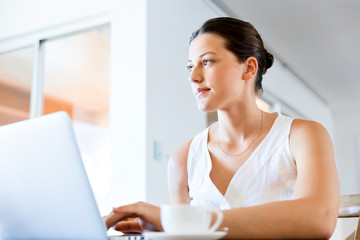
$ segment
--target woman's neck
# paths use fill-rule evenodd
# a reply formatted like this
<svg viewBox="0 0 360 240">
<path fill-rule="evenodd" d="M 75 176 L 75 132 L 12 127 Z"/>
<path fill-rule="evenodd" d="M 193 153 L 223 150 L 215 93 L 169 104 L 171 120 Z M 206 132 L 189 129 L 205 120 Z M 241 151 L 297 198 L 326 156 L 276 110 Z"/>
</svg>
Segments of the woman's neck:
<svg viewBox="0 0 360 240">
<path fill-rule="evenodd" d="M 236 142 L 241 143 L 252 137 L 260 133 L 263 123 L 263 112 L 259 109 L 255 102 L 250 104 L 244 105 L 239 105 L 231 107 L 231 109 L 222 110 L 218 110 L 218 123 L 219 121 L 218 130 L 221 136 L 219 136 L 223 142 Z"/>
</svg>

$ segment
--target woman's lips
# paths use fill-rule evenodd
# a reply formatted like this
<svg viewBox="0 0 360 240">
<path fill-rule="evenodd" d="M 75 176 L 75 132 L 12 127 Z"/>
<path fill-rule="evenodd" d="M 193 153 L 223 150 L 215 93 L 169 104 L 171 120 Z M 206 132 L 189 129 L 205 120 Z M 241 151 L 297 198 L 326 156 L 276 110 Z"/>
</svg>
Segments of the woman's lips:
<svg viewBox="0 0 360 240">
<path fill-rule="evenodd" d="M 205 88 L 198 88 L 196 94 L 196 96 L 200 96 L 209 91 L 211 89 Z"/>
</svg>

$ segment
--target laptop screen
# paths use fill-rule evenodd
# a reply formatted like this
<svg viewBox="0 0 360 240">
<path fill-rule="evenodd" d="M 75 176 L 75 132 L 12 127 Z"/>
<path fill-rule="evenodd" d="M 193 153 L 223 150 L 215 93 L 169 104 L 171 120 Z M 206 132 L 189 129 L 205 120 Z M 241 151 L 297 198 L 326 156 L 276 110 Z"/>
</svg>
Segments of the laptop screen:
<svg viewBox="0 0 360 240">
<path fill-rule="evenodd" d="M 0 239 L 107 239 L 105 226 L 99 213 L 81 158 L 73 132 L 69 116 L 64 111 L 37 118 L 11 124 L 0 127 Z"/>
</svg>

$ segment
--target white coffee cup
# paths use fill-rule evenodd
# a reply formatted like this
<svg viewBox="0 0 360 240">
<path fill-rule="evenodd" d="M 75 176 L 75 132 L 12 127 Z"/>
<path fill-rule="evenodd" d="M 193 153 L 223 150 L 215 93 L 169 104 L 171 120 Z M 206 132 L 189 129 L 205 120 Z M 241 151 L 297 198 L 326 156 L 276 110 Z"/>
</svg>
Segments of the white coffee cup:
<svg viewBox="0 0 360 240">
<path fill-rule="evenodd" d="M 162 205 L 161 208 L 161 223 L 163 228 L 166 233 L 175 234 L 197 234 L 214 232 L 218 228 L 221 223 L 223 218 L 223 213 L 219 210 L 213 210 L 208 208 L 186 205 Z M 212 213 L 215 213 L 217 216 L 215 223 L 211 226 Z"/>
</svg>

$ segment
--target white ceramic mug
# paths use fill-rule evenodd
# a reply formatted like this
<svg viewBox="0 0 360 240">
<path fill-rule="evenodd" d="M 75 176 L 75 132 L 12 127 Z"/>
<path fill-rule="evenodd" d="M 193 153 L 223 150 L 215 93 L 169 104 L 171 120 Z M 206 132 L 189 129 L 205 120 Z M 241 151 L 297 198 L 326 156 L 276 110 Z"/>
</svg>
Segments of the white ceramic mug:
<svg viewBox="0 0 360 240">
<path fill-rule="evenodd" d="M 163 228 L 166 233 L 175 234 L 197 234 L 213 232 L 218 228 L 221 223 L 223 218 L 223 213 L 219 210 L 213 210 L 208 208 L 202 207 L 198 207 L 187 205 L 162 205 L 161 208 L 161 223 Z M 215 213 L 217 216 L 215 223 L 211 226 L 212 213 Z"/>
</svg>

